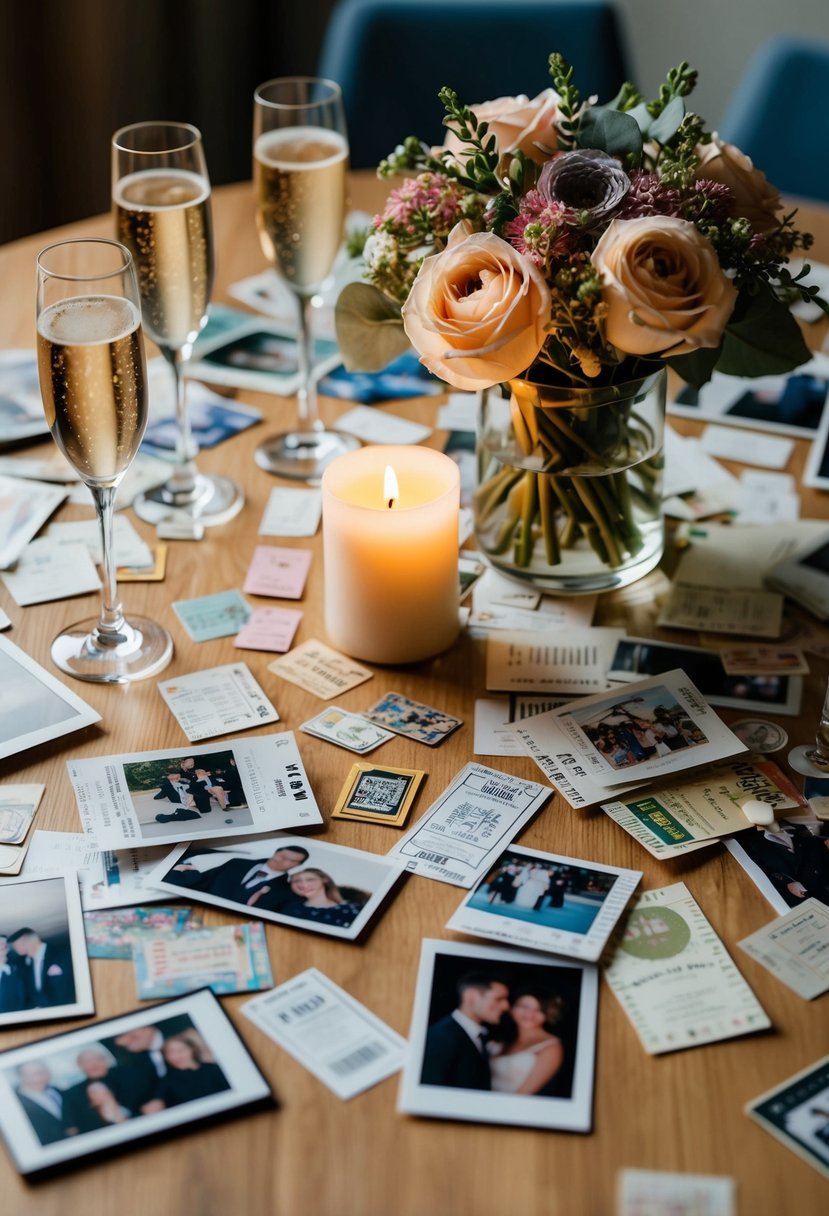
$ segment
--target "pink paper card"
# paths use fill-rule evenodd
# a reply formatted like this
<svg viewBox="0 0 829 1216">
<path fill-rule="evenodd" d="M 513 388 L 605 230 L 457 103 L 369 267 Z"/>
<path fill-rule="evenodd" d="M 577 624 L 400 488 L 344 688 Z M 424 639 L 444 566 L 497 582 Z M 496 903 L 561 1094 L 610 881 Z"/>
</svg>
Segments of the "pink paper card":
<svg viewBox="0 0 829 1216">
<path fill-rule="evenodd" d="M 303 614 L 300 610 L 272 607 L 260 607 L 255 609 L 246 625 L 241 628 L 234 640 L 235 646 L 240 648 L 285 653 L 291 646 L 298 626 Z"/>
<path fill-rule="evenodd" d="M 265 545 L 256 547 L 245 579 L 244 590 L 249 593 L 281 598 L 298 599 L 302 597 L 312 558 L 312 551 Z"/>
</svg>

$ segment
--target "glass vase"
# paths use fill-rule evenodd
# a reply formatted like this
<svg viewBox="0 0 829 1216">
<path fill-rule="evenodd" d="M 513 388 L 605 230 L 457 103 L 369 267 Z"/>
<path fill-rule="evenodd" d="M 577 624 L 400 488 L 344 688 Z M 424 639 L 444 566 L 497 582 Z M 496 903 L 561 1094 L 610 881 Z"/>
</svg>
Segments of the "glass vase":
<svg viewBox="0 0 829 1216">
<path fill-rule="evenodd" d="M 623 587 L 655 568 L 664 548 L 662 487 L 666 370 L 660 369 L 645 378 L 609 386 L 583 388 L 554 386 L 520 378 L 482 392 L 477 442 L 477 486 L 474 498 L 475 528 L 478 547 L 498 570 L 553 594 L 587 594 Z"/>
</svg>

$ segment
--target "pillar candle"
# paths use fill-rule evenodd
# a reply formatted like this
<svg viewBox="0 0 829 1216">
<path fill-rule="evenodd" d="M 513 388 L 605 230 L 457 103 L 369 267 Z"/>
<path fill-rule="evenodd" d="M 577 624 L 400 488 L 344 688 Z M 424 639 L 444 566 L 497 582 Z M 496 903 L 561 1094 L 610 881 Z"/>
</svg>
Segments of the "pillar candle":
<svg viewBox="0 0 829 1216">
<path fill-rule="evenodd" d="M 458 555 L 459 473 L 457 465 L 442 453 L 425 447 L 376 445 L 337 457 L 325 470 L 322 481 L 326 631 L 333 644 L 352 657 L 381 664 L 401 664 L 422 660 L 444 651 L 455 641 L 459 630 Z M 384 474 L 389 465 L 393 469 L 399 488 L 398 497 L 385 497 Z"/>
</svg>

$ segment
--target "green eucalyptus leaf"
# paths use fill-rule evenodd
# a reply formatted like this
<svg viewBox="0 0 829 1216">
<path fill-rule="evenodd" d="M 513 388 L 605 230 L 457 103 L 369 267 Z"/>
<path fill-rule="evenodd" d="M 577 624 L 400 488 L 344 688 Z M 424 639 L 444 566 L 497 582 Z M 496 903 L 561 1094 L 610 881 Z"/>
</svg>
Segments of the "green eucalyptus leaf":
<svg viewBox="0 0 829 1216">
<path fill-rule="evenodd" d="M 635 120 L 643 137 L 646 138 L 649 133 L 650 126 L 652 119 L 645 102 L 641 102 L 625 112 Z"/>
<path fill-rule="evenodd" d="M 581 147 L 598 149 L 617 156 L 630 154 L 638 158 L 641 154 L 643 145 L 642 134 L 636 119 L 629 114 L 597 106 L 585 110 L 579 126 L 578 139 Z"/>
<path fill-rule="evenodd" d="M 752 295 L 742 293 L 725 333 L 720 360 L 716 369 L 726 374 L 744 377 L 784 374 L 808 360 L 810 353 L 797 322 L 786 304 L 777 299 L 771 290 L 765 289 Z"/>
<path fill-rule="evenodd" d="M 669 142 L 676 133 L 685 115 L 685 106 L 681 97 L 675 97 L 667 104 L 658 117 L 653 120 L 648 131 L 648 136 L 663 145 Z"/>
<path fill-rule="evenodd" d="M 709 381 L 721 355 L 721 347 L 715 348 L 702 348 L 687 354 L 666 359 L 665 362 L 687 383 L 695 388 L 699 388 Z"/>
<path fill-rule="evenodd" d="M 381 371 L 391 361 L 409 349 L 409 341 L 403 329 L 400 306 L 375 287 L 366 283 L 350 283 L 343 288 L 335 306 L 335 320 L 338 343 L 347 371 Z"/>
</svg>

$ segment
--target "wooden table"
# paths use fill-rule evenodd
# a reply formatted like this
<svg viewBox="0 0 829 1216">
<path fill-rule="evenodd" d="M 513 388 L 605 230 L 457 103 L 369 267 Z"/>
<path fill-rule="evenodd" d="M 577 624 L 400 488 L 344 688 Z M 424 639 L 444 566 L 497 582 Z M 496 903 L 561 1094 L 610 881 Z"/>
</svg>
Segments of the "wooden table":
<svg viewBox="0 0 829 1216">
<path fill-rule="evenodd" d="M 744 1103 L 816 1060 L 829 1049 L 827 997 L 807 1004 L 736 949 L 736 942 L 772 919 L 772 910 L 726 851 L 716 848 L 660 865 L 599 811 L 574 812 L 556 795 L 520 839 L 523 845 L 644 870 L 644 888 L 684 881 L 732 953 L 774 1023 L 774 1031 L 658 1058 L 649 1057 L 605 984 L 600 999 L 593 1134 L 588 1136 L 421 1120 L 396 1114 L 396 1077 L 344 1104 L 236 1013 L 241 996 L 223 1001 L 275 1090 L 281 1107 L 147 1148 L 30 1188 L 0 1151 L 2 1210 L 16 1216 L 85 1216 L 99 1213 L 215 1216 L 393 1216 L 507 1216 L 610 1216 L 617 1169 L 635 1167 L 734 1175 L 743 1216 L 788 1212 L 811 1216 L 825 1212 L 829 1190 L 816 1172 L 742 1115 Z M 238 658 L 230 638 L 193 645 L 172 611 L 173 600 L 241 586 L 273 479 L 254 465 L 252 452 L 266 432 L 292 422 L 294 402 L 242 394 L 264 408 L 265 423 L 199 456 L 202 468 L 227 471 L 245 485 L 248 505 L 232 523 L 208 532 L 202 543 L 172 543 L 165 582 L 124 586 L 125 608 L 159 618 L 174 635 L 175 653 L 168 677 Z M 314 964 L 405 1036 L 408 1029 L 421 938 L 451 936 L 443 927 L 462 896 L 457 888 L 409 877 L 363 946 L 270 925 L 266 932 L 277 983 Z M 37 827 L 77 832 L 78 818 L 65 767 L 67 758 L 155 749 L 185 742 L 151 680 L 128 688 L 70 684 L 103 714 L 100 725 L 0 764 L 0 781 L 46 783 Z M 340 698 L 346 708 L 364 709 L 385 690 L 395 689 L 464 718 L 463 728 L 435 751 L 398 737 L 383 748 L 382 762 L 429 771 L 415 814 L 424 810 L 472 754 L 473 701 L 484 692 L 483 645 L 464 636 L 448 654 L 409 670 L 377 672 L 375 679 Z M 52 238 L 110 233 L 106 216 L 0 249 L 0 345 L 34 346 L 34 254 Z M 217 190 L 215 206 L 219 301 L 227 284 L 262 268 L 249 185 Z M 49 642 L 60 628 L 98 610 L 95 596 L 20 609 L 1 588 L 0 603 L 13 620 L 9 637 L 49 669 Z M 302 734 L 301 752 L 323 814 L 328 816 L 354 756 Z M 268 673 L 269 655 L 245 651 L 245 659 L 281 712 L 281 728 L 295 729 L 323 703 Z M 132 968 L 128 963 L 93 961 L 92 970 L 98 1017 L 111 1017 L 135 1007 Z M 792 745 L 811 741 L 829 667 L 814 659 L 800 718 L 783 720 Z M 295 543 L 315 550 L 298 639 L 323 637 L 320 536 Z M 383 854 L 398 837 L 392 829 L 335 820 L 322 838 Z M 355 175 L 352 204 L 375 208 L 385 189 L 368 175 Z M 814 255 L 829 261 L 829 222 L 811 210 L 802 222 L 821 231 Z M 43 1037 L 45 1028 L 0 1031 L 0 1049 Z M 803 515 L 827 516 L 826 495 L 803 491 Z M 434 402 L 392 405 L 404 417 L 430 419 Z M 531 761 L 496 760 L 495 766 L 541 780 Z M 328 420 L 347 406 L 322 398 L 322 415 Z M 223 914 L 206 908 L 209 923 L 223 923 Z M 604 598 L 601 616 L 613 613 L 613 600 Z M 800 472 L 804 451 L 799 450 L 791 467 Z M 137 520 L 138 531 L 151 540 L 152 530 Z M 60 518 L 83 515 L 70 506 Z"/>
</svg>

